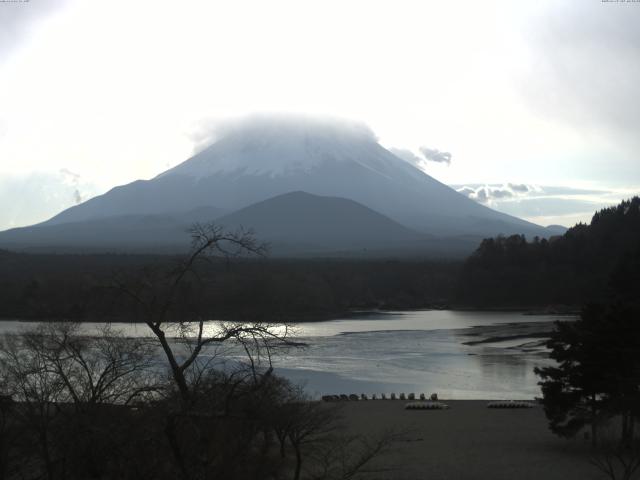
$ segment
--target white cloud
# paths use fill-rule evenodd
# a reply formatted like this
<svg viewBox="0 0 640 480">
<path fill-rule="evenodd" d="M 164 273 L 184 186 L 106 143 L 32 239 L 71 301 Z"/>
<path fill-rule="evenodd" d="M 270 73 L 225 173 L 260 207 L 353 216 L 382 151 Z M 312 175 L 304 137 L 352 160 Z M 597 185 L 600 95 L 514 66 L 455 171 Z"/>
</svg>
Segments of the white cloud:
<svg viewBox="0 0 640 480">
<path fill-rule="evenodd" d="M 578 222 L 589 222 L 595 211 L 618 203 L 622 200 L 640 194 L 640 188 L 603 190 L 590 188 L 580 188 L 560 186 L 546 186 L 518 183 L 508 183 L 504 184 L 484 184 L 456 185 L 452 186 L 460 193 L 474 200 L 484 204 L 496 210 L 525 219 L 538 224 L 545 225 L 554 224 L 570 226 Z"/>
<path fill-rule="evenodd" d="M 456 190 L 464 195 L 481 203 L 492 205 L 497 200 L 501 200 L 519 197 L 540 189 L 532 185 L 507 183 L 500 185 L 473 185 L 455 186 Z"/>
</svg>

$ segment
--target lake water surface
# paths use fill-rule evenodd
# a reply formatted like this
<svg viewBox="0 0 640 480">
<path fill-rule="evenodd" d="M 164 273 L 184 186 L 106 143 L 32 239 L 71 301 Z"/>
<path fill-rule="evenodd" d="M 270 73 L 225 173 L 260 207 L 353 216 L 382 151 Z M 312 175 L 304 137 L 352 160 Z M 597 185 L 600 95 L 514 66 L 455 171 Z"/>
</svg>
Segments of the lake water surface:
<svg viewBox="0 0 640 480">
<path fill-rule="evenodd" d="M 388 393 L 412 392 L 429 394 L 437 391 L 440 398 L 466 399 L 530 399 L 541 394 L 532 368 L 551 364 L 539 333 L 551 330 L 552 322 L 561 318 L 547 315 L 533 316 L 509 312 L 441 311 L 423 311 L 379 313 L 301 326 L 300 336 L 309 344 L 306 349 L 279 356 L 274 362 L 284 375 L 305 383 L 307 391 L 314 395 L 344 393 Z"/>
<path fill-rule="evenodd" d="M 382 312 L 355 314 L 343 319 L 300 324 L 296 328 L 297 340 L 305 343 L 307 347 L 290 349 L 276 354 L 273 361 L 276 372 L 304 385 L 309 394 L 315 396 L 344 393 L 371 394 L 410 392 L 430 394 L 436 391 L 440 398 L 465 399 L 530 399 L 541 394 L 532 368 L 550 364 L 541 336 L 552 328 L 552 321 L 570 318 L 547 315 L 527 315 L 511 312 L 493 312 L 422 310 L 405 312 Z M 137 324 L 116 324 L 127 336 L 148 336 L 147 326 Z M 11 333 L 33 326 L 25 322 L 0 321 L 0 333 Z M 102 325 L 87 323 L 82 328 L 88 334 L 95 333 Z M 239 352 L 228 351 L 227 357 L 241 359 Z M 215 328 L 212 322 L 208 328 Z"/>
</svg>

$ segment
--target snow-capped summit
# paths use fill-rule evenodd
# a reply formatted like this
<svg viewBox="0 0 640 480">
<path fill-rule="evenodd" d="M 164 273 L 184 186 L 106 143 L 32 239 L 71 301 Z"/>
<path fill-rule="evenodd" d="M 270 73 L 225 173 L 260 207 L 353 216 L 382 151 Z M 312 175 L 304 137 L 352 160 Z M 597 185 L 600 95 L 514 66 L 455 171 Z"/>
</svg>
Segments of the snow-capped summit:
<svg viewBox="0 0 640 480">
<path fill-rule="evenodd" d="M 345 120 L 286 115 L 257 115 L 237 121 L 226 123 L 216 129 L 214 135 L 217 141 L 188 160 L 158 176 L 185 175 L 197 178 L 203 178 L 220 173 L 240 172 L 244 174 L 276 176 L 289 175 L 301 172 L 309 172 L 325 162 L 355 162 L 366 166 L 376 160 L 369 156 L 368 150 L 376 139 L 374 134 L 366 125 Z M 376 168 L 373 164 L 368 168 Z"/>
</svg>

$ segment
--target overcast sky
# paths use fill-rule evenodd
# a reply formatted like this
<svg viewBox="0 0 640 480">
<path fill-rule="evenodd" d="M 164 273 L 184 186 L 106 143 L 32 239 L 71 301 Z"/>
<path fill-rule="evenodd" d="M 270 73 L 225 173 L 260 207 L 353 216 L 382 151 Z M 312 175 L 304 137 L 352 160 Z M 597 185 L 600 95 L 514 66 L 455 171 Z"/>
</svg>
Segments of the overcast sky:
<svg viewBox="0 0 640 480">
<path fill-rule="evenodd" d="M 364 121 L 375 131 L 383 145 L 411 152 L 421 169 L 479 201 L 540 223 L 571 223 L 589 218 L 594 209 L 640 192 L 640 2 L 617 2 L 597 0 L 545 1 L 321 1 L 118 1 L 33 0 L 0 5 L 0 229 L 40 221 L 62 209 L 116 185 L 152 176 L 188 158 L 209 122 L 262 110 L 326 114 Z"/>
</svg>

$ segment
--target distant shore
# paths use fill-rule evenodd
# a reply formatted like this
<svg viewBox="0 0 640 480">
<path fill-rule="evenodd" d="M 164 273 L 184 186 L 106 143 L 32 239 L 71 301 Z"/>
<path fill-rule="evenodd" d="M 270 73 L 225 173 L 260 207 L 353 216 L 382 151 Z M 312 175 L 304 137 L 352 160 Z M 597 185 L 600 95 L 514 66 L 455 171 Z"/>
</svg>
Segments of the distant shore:
<svg viewBox="0 0 640 480">
<path fill-rule="evenodd" d="M 406 312 L 432 310 L 445 310 L 466 312 L 470 311 L 487 312 L 519 312 L 523 315 L 550 315 L 567 316 L 578 315 L 581 310 L 577 307 L 568 306 L 558 307 L 543 306 L 537 307 L 528 306 L 518 307 L 480 307 L 457 305 L 427 305 L 416 307 L 388 306 L 379 307 L 350 309 L 324 314 L 302 314 L 294 321 L 287 319 L 280 322 L 276 320 L 271 321 L 282 323 L 306 323 L 337 320 L 347 317 L 354 317 L 381 313 Z M 64 321 L 68 319 L 40 317 L 26 317 L 22 318 L 8 317 L 4 318 L 0 317 L 0 321 L 33 322 Z M 107 322 L 116 324 L 121 323 L 144 323 L 134 319 L 130 320 L 117 319 L 110 322 L 106 319 L 94 320 L 84 319 L 80 320 L 74 319 L 68 321 L 77 321 L 81 323 L 100 323 Z M 233 321 L 233 315 L 223 315 L 218 319 L 222 321 Z"/>
</svg>

